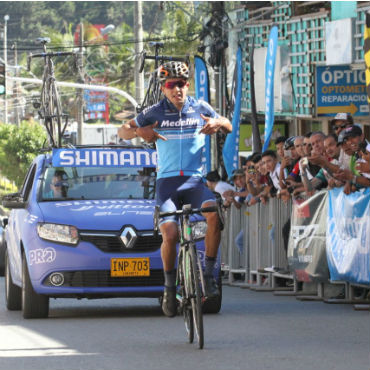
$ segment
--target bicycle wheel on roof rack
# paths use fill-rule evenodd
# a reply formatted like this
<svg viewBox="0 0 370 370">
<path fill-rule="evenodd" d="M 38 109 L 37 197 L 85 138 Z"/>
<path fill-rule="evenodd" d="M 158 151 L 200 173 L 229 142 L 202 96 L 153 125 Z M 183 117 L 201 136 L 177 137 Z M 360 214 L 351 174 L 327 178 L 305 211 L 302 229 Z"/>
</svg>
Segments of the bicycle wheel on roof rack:
<svg viewBox="0 0 370 370">
<path fill-rule="evenodd" d="M 61 125 L 61 105 L 59 95 L 55 84 L 53 80 L 49 80 L 44 83 L 41 96 L 41 105 L 44 109 L 43 115 L 45 128 L 46 128 L 49 140 L 49 144 L 53 147 L 61 146 L 61 138 L 62 134 Z"/>
</svg>

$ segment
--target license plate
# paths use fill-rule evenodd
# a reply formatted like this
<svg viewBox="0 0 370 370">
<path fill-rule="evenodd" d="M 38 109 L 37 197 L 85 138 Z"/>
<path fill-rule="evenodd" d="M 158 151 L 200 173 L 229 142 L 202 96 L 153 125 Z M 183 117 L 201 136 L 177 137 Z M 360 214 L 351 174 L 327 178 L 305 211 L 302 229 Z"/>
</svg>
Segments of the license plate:
<svg viewBox="0 0 370 370">
<path fill-rule="evenodd" d="M 111 258 L 111 277 L 124 277 L 145 276 L 150 276 L 150 264 L 149 257 L 142 258 Z"/>
</svg>

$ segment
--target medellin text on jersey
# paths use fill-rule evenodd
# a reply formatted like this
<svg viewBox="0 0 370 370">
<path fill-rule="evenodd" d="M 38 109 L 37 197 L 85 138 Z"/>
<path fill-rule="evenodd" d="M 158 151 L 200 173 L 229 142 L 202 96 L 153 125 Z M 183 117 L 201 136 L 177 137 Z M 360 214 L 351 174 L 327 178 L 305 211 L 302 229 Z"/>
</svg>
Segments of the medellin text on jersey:
<svg viewBox="0 0 370 370">
<path fill-rule="evenodd" d="M 202 159 L 205 142 L 205 135 L 199 133 L 205 122 L 200 115 L 208 116 L 212 118 L 218 118 L 219 116 L 209 104 L 203 101 L 194 99 L 188 96 L 181 111 L 178 111 L 174 105 L 166 98 L 154 105 L 145 109 L 135 118 L 136 124 L 140 127 L 144 127 L 158 122 L 155 130 L 163 136 L 167 138 L 167 141 L 158 139 L 156 143 L 157 149 L 157 160 L 158 166 L 157 178 L 161 178 L 175 176 L 203 176 L 203 163 Z"/>
</svg>

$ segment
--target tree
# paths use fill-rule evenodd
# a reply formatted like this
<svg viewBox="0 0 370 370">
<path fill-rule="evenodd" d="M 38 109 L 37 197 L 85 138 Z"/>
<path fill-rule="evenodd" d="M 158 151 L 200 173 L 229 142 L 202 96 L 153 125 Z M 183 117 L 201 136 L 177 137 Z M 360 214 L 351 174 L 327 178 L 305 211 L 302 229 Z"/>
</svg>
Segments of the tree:
<svg viewBox="0 0 370 370">
<path fill-rule="evenodd" d="M 39 152 L 43 145 L 46 139 L 46 133 L 44 129 L 40 124 L 33 122 L 29 122 L 23 121 L 20 126 L 12 125 L 0 124 L 0 170 L 3 176 L 16 183 L 17 187 L 21 186 L 27 171 L 32 161 Z"/>
</svg>

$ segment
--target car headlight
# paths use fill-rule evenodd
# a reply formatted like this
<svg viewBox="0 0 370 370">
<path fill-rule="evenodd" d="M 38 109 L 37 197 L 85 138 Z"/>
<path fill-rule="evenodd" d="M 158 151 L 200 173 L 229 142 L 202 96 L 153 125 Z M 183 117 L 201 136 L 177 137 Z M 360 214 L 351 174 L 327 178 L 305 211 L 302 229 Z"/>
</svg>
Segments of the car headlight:
<svg viewBox="0 0 370 370">
<path fill-rule="evenodd" d="M 40 238 L 51 241 L 59 243 L 70 244 L 74 245 L 78 244 L 79 239 L 78 232 L 77 228 L 73 226 L 57 224 L 47 223 L 39 223 L 37 226 L 37 232 Z"/>
<path fill-rule="evenodd" d="M 200 239 L 204 238 L 207 230 L 207 225 L 206 221 L 199 221 L 195 222 L 191 222 L 193 239 Z"/>
</svg>

